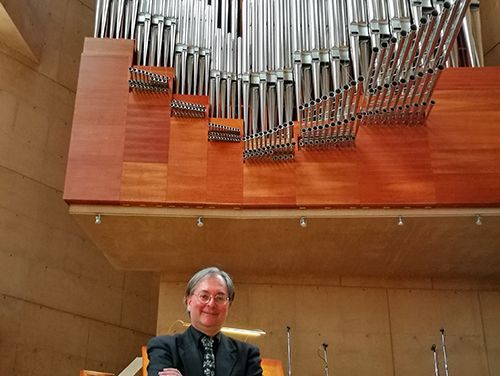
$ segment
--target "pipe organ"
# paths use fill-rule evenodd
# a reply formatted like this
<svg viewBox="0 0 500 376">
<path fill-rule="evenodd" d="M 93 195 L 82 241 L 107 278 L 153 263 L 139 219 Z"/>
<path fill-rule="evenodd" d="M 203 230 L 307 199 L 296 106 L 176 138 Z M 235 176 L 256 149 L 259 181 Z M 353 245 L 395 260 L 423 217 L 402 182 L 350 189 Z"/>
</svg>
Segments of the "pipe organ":
<svg viewBox="0 0 500 376">
<path fill-rule="evenodd" d="M 469 188 L 468 181 L 495 186 L 483 173 L 497 173 L 497 69 L 493 68 L 456 68 L 452 65 L 478 65 L 479 43 L 475 42 L 477 5 L 473 0 L 436 1 L 376 0 L 269 0 L 216 1 L 196 0 L 98 0 L 94 38 L 87 38 L 82 54 L 64 196 L 69 203 L 163 206 L 176 205 L 307 208 L 312 207 L 346 207 L 439 206 L 497 202 L 497 190 Z M 455 187 L 456 197 L 445 193 L 451 184 Z"/>
<path fill-rule="evenodd" d="M 498 230 L 494 231 L 500 198 L 500 67 L 472 68 L 481 65 L 481 46 L 476 36 L 478 2 L 473 0 L 173 0 L 97 0 L 95 37 L 86 39 L 81 59 L 64 193 L 64 198 L 78 222 L 115 267 L 127 270 L 191 270 L 194 264 L 221 263 L 243 276 L 270 277 L 334 281 L 331 276 L 461 276 L 465 273 L 491 275 Z M 479 250 L 470 263 L 470 249 Z"/>
<path fill-rule="evenodd" d="M 477 33 L 479 0 L 240 0 L 97 0 L 94 37 L 135 39 L 135 65 L 175 67 L 174 93 L 209 96 L 210 117 L 244 119 L 244 159 L 269 156 L 275 152 L 283 159 L 284 154 L 292 159 L 296 135 L 299 148 L 350 144 L 355 141 L 360 126 L 382 124 L 423 124 L 434 105 L 432 93 L 441 72 L 447 66 L 481 66 L 480 42 L 473 37 Z M 298 121 L 299 129 L 294 136 L 292 121 Z"/>
<path fill-rule="evenodd" d="M 500 189 L 500 67 L 452 67 L 456 64 L 472 65 L 481 45 L 474 40 L 478 4 L 471 0 L 406 2 L 402 1 L 244 1 L 232 3 L 185 0 L 177 2 L 99 0 L 97 9 L 96 38 L 86 38 L 82 52 L 63 197 L 78 221 L 115 266 L 126 269 L 157 270 L 169 265 L 192 267 L 192 263 L 229 262 L 236 268 L 266 267 L 264 274 L 279 273 L 329 276 L 333 273 L 393 275 L 395 265 L 404 275 L 428 273 L 439 248 L 446 257 L 456 257 L 457 241 L 442 246 L 447 238 L 459 239 L 462 261 L 435 267 L 430 273 L 458 275 L 465 270 L 491 272 L 491 261 L 485 256 L 476 269 L 466 269 L 468 249 L 485 248 L 484 255 L 493 253 L 494 231 L 482 237 L 498 213 Z M 206 219 L 202 230 L 196 225 L 198 217 Z M 404 244 L 407 252 L 403 257 L 397 244 Z M 448 226 L 435 226 L 448 216 Z M 476 227 L 482 217 L 486 226 Z M 458 237 L 442 236 L 457 233 Z"/>
</svg>

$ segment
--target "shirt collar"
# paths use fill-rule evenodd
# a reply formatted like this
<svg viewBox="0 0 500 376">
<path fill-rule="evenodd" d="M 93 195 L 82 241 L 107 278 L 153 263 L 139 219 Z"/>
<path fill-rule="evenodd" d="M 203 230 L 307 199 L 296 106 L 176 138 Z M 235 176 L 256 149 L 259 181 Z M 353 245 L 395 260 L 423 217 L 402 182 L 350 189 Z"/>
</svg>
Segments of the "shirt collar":
<svg viewBox="0 0 500 376">
<path fill-rule="evenodd" d="M 201 344 L 201 338 L 205 336 L 210 337 L 195 328 L 191 325 L 190 325 L 188 329 L 188 330 L 197 344 Z M 214 341 L 215 346 L 217 346 L 220 341 L 221 331 L 214 336 L 212 337 Z"/>
</svg>

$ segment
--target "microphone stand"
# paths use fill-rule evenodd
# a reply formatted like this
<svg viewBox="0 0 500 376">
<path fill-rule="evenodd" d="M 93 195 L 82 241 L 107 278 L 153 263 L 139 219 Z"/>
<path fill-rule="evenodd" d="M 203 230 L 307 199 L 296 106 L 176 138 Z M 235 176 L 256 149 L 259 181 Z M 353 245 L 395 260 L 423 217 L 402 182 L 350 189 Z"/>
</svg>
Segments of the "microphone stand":
<svg viewBox="0 0 500 376">
<path fill-rule="evenodd" d="M 440 330 L 441 334 L 441 338 L 443 355 L 444 366 L 445 372 L 445 376 L 449 376 L 449 372 L 447 359 L 447 355 L 445 341 L 445 329 L 443 328 Z"/>
<path fill-rule="evenodd" d="M 325 376 L 329 376 L 329 370 L 328 363 L 327 350 L 328 344 L 326 343 L 324 343 L 322 344 L 324 357 L 323 359 L 325 364 L 324 368 Z"/>
<path fill-rule="evenodd" d="M 290 376 L 292 375 L 291 356 L 291 335 L 290 330 L 292 329 L 288 326 L 286 327 L 287 331 L 287 343 L 288 361 L 288 376 Z"/>
</svg>

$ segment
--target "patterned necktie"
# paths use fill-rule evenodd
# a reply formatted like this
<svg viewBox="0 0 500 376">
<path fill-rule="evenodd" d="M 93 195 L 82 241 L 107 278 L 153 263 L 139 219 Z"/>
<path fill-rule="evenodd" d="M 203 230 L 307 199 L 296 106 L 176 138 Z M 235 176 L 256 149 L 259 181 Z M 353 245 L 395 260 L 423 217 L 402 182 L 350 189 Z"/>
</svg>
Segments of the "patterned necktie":
<svg viewBox="0 0 500 376">
<path fill-rule="evenodd" d="M 213 349 L 214 340 L 210 337 L 204 336 L 201 340 L 203 347 L 204 351 L 203 368 L 203 376 L 215 376 L 215 358 L 214 354 Z"/>
</svg>

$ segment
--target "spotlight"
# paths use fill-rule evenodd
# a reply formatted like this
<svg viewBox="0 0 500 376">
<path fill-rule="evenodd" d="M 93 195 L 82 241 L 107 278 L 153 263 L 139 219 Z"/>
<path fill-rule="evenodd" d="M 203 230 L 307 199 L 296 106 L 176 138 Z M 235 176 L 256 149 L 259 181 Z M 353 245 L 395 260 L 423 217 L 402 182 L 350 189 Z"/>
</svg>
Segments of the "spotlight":
<svg viewBox="0 0 500 376">
<path fill-rule="evenodd" d="M 102 223 L 101 216 L 100 214 L 96 214 L 95 217 L 95 224 L 98 225 Z"/>
<path fill-rule="evenodd" d="M 299 222 L 300 226 L 304 228 L 307 227 L 307 219 L 304 217 L 300 217 Z"/>
<path fill-rule="evenodd" d="M 196 221 L 196 225 L 201 228 L 202 227 L 204 226 L 204 220 L 202 216 L 199 216 Z"/>
<path fill-rule="evenodd" d="M 404 221 L 403 216 L 399 216 L 398 219 L 397 225 L 399 226 L 403 226 L 404 225 Z"/>
<path fill-rule="evenodd" d="M 481 226 L 482 224 L 482 218 L 480 214 L 477 214 L 475 218 L 475 223 L 476 225 Z"/>
</svg>

